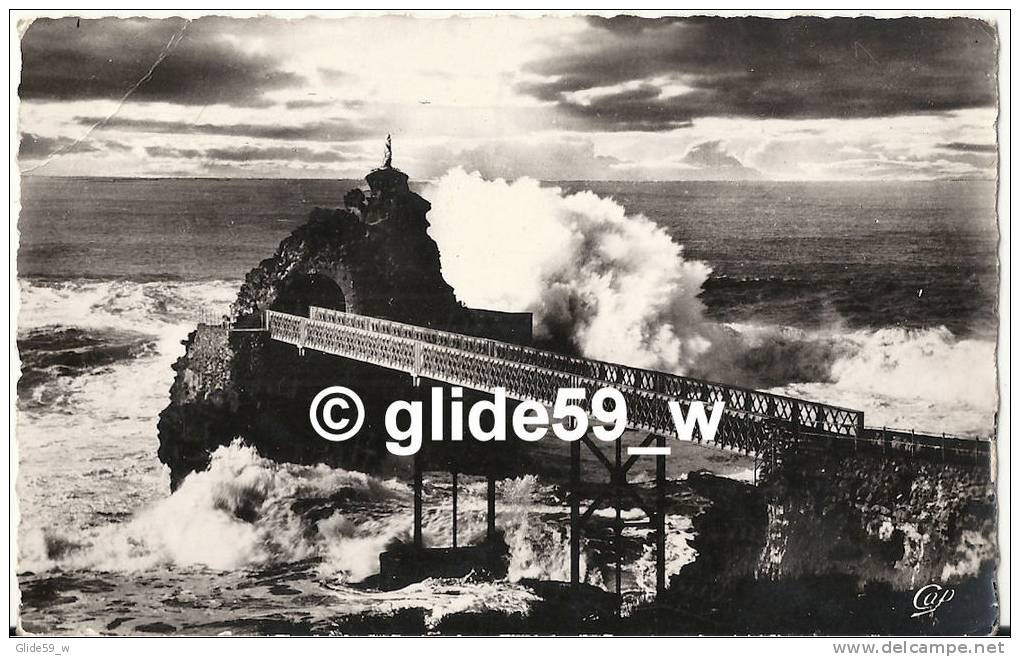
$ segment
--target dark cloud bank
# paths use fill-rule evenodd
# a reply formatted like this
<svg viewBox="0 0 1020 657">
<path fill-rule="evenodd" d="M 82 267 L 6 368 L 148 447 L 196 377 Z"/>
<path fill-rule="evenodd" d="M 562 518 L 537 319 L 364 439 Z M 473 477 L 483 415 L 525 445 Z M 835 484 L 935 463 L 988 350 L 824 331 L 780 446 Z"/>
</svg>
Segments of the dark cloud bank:
<svg viewBox="0 0 1020 657">
<path fill-rule="evenodd" d="M 69 152 L 79 153 L 90 152 L 95 152 L 99 150 L 95 145 L 85 142 L 77 143 L 72 139 L 64 137 L 51 137 L 38 135 L 31 133 L 24 133 L 21 138 L 18 154 L 19 159 L 43 159 L 56 153 Z"/>
<path fill-rule="evenodd" d="M 237 48 L 223 35 L 242 23 L 228 19 L 210 17 L 189 21 L 182 19 L 115 19 L 79 20 L 75 18 L 38 19 L 29 26 L 21 41 L 23 62 L 20 98 L 35 100 L 119 99 L 135 85 L 144 80 L 131 95 L 132 100 L 198 104 L 223 103 L 240 106 L 267 106 L 262 96 L 265 91 L 302 84 L 302 77 L 281 69 L 275 56 L 247 53 Z M 179 41 L 146 81 L 145 75 L 183 28 Z"/>
<path fill-rule="evenodd" d="M 559 54 L 531 64 L 528 69 L 549 79 L 522 85 L 521 90 L 588 121 L 594 128 L 612 130 L 668 130 L 689 124 L 692 119 L 708 116 L 733 116 L 757 118 L 861 118 L 993 106 L 996 101 L 997 42 L 993 26 L 975 19 L 794 18 L 790 19 L 734 18 L 646 19 L 620 17 L 591 19 L 591 29 Z M 655 77 L 678 76 L 691 91 L 674 97 L 663 97 Z M 584 103 L 570 97 L 570 93 L 622 84 L 630 88 L 611 90 Z"/>
<path fill-rule="evenodd" d="M 351 121 L 335 119 L 296 125 L 281 125 L 242 123 L 234 124 L 198 124 L 181 121 L 172 121 L 141 119 L 118 117 L 107 118 L 95 116 L 79 116 L 74 118 L 79 125 L 90 126 L 100 123 L 104 129 L 113 129 L 160 134 L 190 134 L 247 137 L 278 140 L 300 140 L 330 142 L 343 141 L 353 141 L 368 136 L 376 135 L 378 131 L 372 131 Z"/>
<path fill-rule="evenodd" d="M 88 140 L 77 141 L 68 137 L 60 136 L 55 137 L 39 135 L 32 133 L 23 133 L 20 140 L 18 158 L 26 160 L 40 160 L 56 155 L 75 153 L 89 153 L 98 152 L 125 153 L 131 151 L 132 147 L 119 141 L 108 139 L 94 141 Z"/>
<path fill-rule="evenodd" d="M 335 163 L 349 161 L 357 157 L 337 151 L 331 150 L 318 151 L 304 147 L 261 147 L 249 146 L 212 148 L 203 150 L 195 149 L 183 149 L 155 146 L 144 149 L 147 155 L 153 157 L 215 160 L 229 162 L 272 161 L 291 161 L 315 163 Z"/>
<path fill-rule="evenodd" d="M 997 153 L 998 148 L 996 144 L 969 143 L 961 142 L 950 142 L 946 143 L 938 144 L 938 147 L 947 150 L 963 152 L 990 153 Z"/>
</svg>

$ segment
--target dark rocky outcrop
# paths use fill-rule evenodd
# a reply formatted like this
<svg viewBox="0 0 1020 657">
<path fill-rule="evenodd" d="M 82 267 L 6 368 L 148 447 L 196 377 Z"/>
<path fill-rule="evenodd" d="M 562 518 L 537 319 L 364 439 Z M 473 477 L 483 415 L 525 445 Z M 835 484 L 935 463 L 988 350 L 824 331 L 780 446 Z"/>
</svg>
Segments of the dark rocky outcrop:
<svg viewBox="0 0 1020 657">
<path fill-rule="evenodd" d="M 311 398 L 324 387 L 345 383 L 354 386 L 365 401 L 367 418 L 362 435 L 380 436 L 384 408 L 392 399 L 409 394 L 409 380 L 403 375 L 364 364 L 308 351 L 302 357 L 293 347 L 268 341 L 263 333 L 232 330 L 258 328 L 267 308 L 306 316 L 310 304 L 425 326 L 471 332 L 473 313 L 459 302 L 441 273 L 438 245 L 427 235 L 429 202 L 410 190 L 405 173 L 385 167 L 369 174 L 370 193 L 355 190 L 345 195 L 345 209 L 315 209 L 308 220 L 282 242 L 275 253 L 248 273 L 233 305 L 230 326 L 201 324 L 185 341 L 186 353 L 174 365 L 176 375 L 171 390 L 171 402 L 159 417 L 159 457 L 170 469 L 174 489 L 188 473 L 206 468 L 212 451 L 240 436 L 273 460 L 301 463 L 319 463 L 377 471 L 408 466 L 390 461 L 382 440 L 351 440 L 339 445 L 321 439 L 310 430 L 307 413 Z"/>
<path fill-rule="evenodd" d="M 756 487 L 701 473 L 692 473 L 686 483 L 706 504 L 693 520 L 697 558 L 672 578 L 667 595 L 650 611 L 638 614 L 635 623 L 648 622 L 649 630 L 728 634 L 989 634 L 997 621 L 995 578 L 997 563 L 994 490 L 989 462 L 944 462 L 937 457 L 871 448 L 806 450 L 788 454 L 770 482 Z M 931 614 L 914 616 L 913 596 L 919 588 L 933 582 L 955 589 L 953 601 Z"/>
</svg>

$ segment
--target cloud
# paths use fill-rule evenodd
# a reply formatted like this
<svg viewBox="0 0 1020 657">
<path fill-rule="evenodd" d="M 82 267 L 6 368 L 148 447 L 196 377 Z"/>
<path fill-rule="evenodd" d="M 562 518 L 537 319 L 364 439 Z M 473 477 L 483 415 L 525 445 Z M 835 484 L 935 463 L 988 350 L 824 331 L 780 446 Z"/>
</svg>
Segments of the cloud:
<svg viewBox="0 0 1020 657">
<path fill-rule="evenodd" d="M 792 180 L 808 179 L 909 178 L 993 178 L 995 174 L 996 154 L 983 148 L 971 148 L 982 143 L 982 133 L 995 133 L 990 126 L 983 130 L 975 130 L 975 126 L 963 120 L 949 121 L 932 117 L 918 118 L 901 117 L 896 119 L 838 122 L 823 136 L 788 133 L 773 136 L 745 150 L 744 161 L 774 178 Z M 943 139 L 964 134 L 969 141 L 958 143 L 958 148 L 944 148 L 951 143 Z"/>
<path fill-rule="evenodd" d="M 597 155 L 591 140 L 554 140 L 547 142 L 523 142 L 495 141 L 483 143 L 473 147 L 455 151 L 446 147 L 426 152 L 409 164 L 421 178 L 435 178 L 445 174 L 448 170 L 459 167 L 471 172 L 478 172 L 488 179 L 501 178 L 511 180 L 526 176 L 542 180 L 561 180 L 584 179 L 595 180 L 621 178 L 621 172 L 613 168 L 622 162 L 617 158 Z"/>
<path fill-rule="evenodd" d="M 318 73 L 325 81 L 333 83 L 349 80 L 350 76 L 347 72 L 342 70 L 328 67 L 318 67 Z"/>
<path fill-rule="evenodd" d="M 492 178 L 529 176 L 547 180 L 637 180 L 735 179 L 755 175 L 786 180 L 886 177 L 995 176 L 995 32 L 989 24 L 973 20 L 769 19 L 589 19 L 565 19 L 310 19 L 82 20 L 41 20 L 24 28 L 25 75 L 18 119 L 21 132 L 34 135 L 22 145 L 23 157 L 44 157 L 85 137 L 75 152 L 51 158 L 35 175 L 163 175 L 170 173 L 276 176 L 357 176 L 378 163 L 381 141 L 391 132 L 397 144 L 397 164 L 415 178 L 435 178 L 458 164 Z M 126 105 L 116 101 L 142 78 L 174 36 L 184 35 Z M 391 56 L 399 48 L 415 50 L 411 60 Z M 345 162 L 343 153 L 361 154 Z"/>
<path fill-rule="evenodd" d="M 997 144 L 968 143 L 962 142 L 951 142 L 947 143 L 941 143 L 937 145 L 938 148 L 955 151 L 964 152 L 991 153 L 997 153 L 998 149 Z"/>
<path fill-rule="evenodd" d="M 154 146 L 145 148 L 146 153 L 151 157 L 183 159 L 202 159 L 226 162 L 275 161 L 288 161 L 312 163 L 329 163 L 344 162 L 356 159 L 356 157 L 334 150 L 315 150 L 304 147 L 259 147 L 251 146 L 210 148 L 205 150 L 191 149 L 178 149 L 170 147 Z"/>
<path fill-rule="evenodd" d="M 180 149 L 162 146 L 151 146 L 144 149 L 148 156 L 157 158 L 194 159 L 205 157 L 203 151 L 196 149 Z"/>
<path fill-rule="evenodd" d="M 129 145 L 115 140 L 111 140 L 107 139 L 102 142 L 104 147 L 111 151 L 124 152 L 128 152 L 133 150 L 133 147 Z"/>
<path fill-rule="evenodd" d="M 966 162 L 943 160 L 921 160 L 908 158 L 900 160 L 878 159 L 873 158 L 847 161 L 840 164 L 839 173 L 845 178 L 873 179 L 930 180 L 936 179 L 949 180 L 988 180 L 993 178 Z"/>
<path fill-rule="evenodd" d="M 212 159 L 227 161 L 280 160 L 323 163 L 346 162 L 356 158 L 344 153 L 330 150 L 322 151 L 313 150 L 305 147 L 256 147 L 247 146 L 235 148 L 213 148 L 206 151 L 206 156 Z"/>
<path fill-rule="evenodd" d="M 236 124 L 199 124 L 182 121 L 171 121 L 114 117 L 103 122 L 103 129 L 112 129 L 160 134 L 211 135 L 248 137 L 283 140 L 331 141 L 349 141 L 378 134 L 349 121 L 337 119 L 294 125 L 240 123 Z M 104 117 L 88 116 L 76 116 L 74 122 L 88 127 L 104 120 Z"/>
<path fill-rule="evenodd" d="M 693 119 L 709 116 L 768 118 L 853 118 L 890 116 L 992 106 L 996 101 L 996 35 L 990 24 L 973 19 L 902 18 L 898 19 L 797 17 L 789 19 L 731 18 L 643 19 L 629 17 L 612 19 L 592 18 L 590 29 L 560 53 L 528 64 L 529 79 L 518 86 L 519 90 L 541 100 L 555 103 L 566 114 L 584 119 L 591 127 L 603 130 L 669 130 L 688 125 Z"/>
<path fill-rule="evenodd" d="M 443 147 L 423 150 L 406 159 L 407 170 L 422 178 L 436 178 L 457 167 L 469 172 L 477 172 L 487 179 L 515 180 L 525 177 L 548 181 L 601 180 L 743 180 L 761 178 L 760 172 L 746 165 L 723 148 L 720 141 L 706 141 L 691 148 L 683 158 L 654 159 L 639 161 L 597 153 L 592 139 L 561 138 L 544 141 L 520 142 L 503 140 L 487 142 L 458 150 Z"/>
<path fill-rule="evenodd" d="M 157 101 L 191 105 L 222 103 L 239 106 L 266 106 L 263 92 L 300 85 L 304 78 L 281 68 L 277 57 L 240 48 L 231 31 L 245 25 L 222 18 L 209 17 L 190 21 L 183 19 L 104 18 L 95 20 L 61 19 L 37 19 L 27 29 L 21 41 L 23 67 L 19 96 L 27 100 L 119 99 L 136 84 L 140 83 L 129 98 L 134 101 Z M 166 48 L 169 52 L 146 79 L 146 74 Z M 180 32 L 179 42 L 170 46 Z"/>
<path fill-rule="evenodd" d="M 712 140 L 697 143 L 688 150 L 680 161 L 681 164 L 694 169 L 687 171 L 678 171 L 674 176 L 685 179 L 712 180 L 720 179 L 737 180 L 756 179 L 761 177 L 761 173 L 756 169 L 746 166 L 722 145 L 722 140 Z"/>
<path fill-rule="evenodd" d="M 100 150 L 96 145 L 86 142 L 75 143 L 75 140 L 65 137 L 52 137 L 42 136 L 31 133 L 25 133 L 22 137 L 19 148 L 18 159 L 45 159 L 57 153 L 76 153 L 95 152 Z"/>
<path fill-rule="evenodd" d="M 284 109 L 331 108 L 343 107 L 348 110 L 359 109 L 365 106 L 366 102 L 361 99 L 352 99 L 340 100 L 331 97 L 322 99 L 310 98 L 306 98 L 284 101 Z"/>
<path fill-rule="evenodd" d="M 335 105 L 335 101 L 327 100 L 303 99 L 298 99 L 296 100 L 286 101 L 284 105 L 286 109 L 300 109 L 326 107 Z"/>
<path fill-rule="evenodd" d="M 722 168 L 740 168 L 744 165 L 735 157 L 727 152 L 721 145 L 721 140 L 697 143 L 684 155 L 682 162 L 699 167 Z"/>
</svg>

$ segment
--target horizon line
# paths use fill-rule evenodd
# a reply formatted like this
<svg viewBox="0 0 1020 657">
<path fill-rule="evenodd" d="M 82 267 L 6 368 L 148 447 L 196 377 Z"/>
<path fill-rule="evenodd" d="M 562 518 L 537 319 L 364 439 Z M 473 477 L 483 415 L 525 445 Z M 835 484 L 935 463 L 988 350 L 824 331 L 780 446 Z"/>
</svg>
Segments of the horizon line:
<svg viewBox="0 0 1020 657">
<path fill-rule="evenodd" d="M 494 178 L 511 181 L 523 178 L 531 178 L 540 182 L 559 183 L 755 183 L 918 183 L 941 182 L 998 182 L 999 177 L 921 178 L 833 178 L 811 179 L 779 178 L 762 178 L 650 179 L 622 179 L 602 178 L 550 179 L 524 175 L 513 178 L 498 176 Z M 212 181 L 235 180 L 269 181 L 273 180 L 286 181 L 362 181 L 364 177 L 278 177 L 167 175 L 73 175 L 18 173 L 19 179 L 63 179 L 148 180 L 208 180 Z M 411 183 L 434 183 L 438 178 L 417 179 L 411 178 Z"/>
</svg>

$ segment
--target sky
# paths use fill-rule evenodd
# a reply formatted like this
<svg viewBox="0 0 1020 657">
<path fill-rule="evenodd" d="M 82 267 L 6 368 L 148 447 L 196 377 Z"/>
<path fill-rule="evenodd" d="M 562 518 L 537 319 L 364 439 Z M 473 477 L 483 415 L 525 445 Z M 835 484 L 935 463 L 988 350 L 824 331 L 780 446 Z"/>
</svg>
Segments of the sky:
<svg viewBox="0 0 1020 657">
<path fill-rule="evenodd" d="M 359 178 L 382 162 L 384 137 L 392 133 L 395 165 L 419 180 L 435 179 L 457 165 L 490 178 L 528 176 L 545 180 L 889 180 L 994 178 L 996 165 L 997 35 L 994 24 L 973 19 L 764 18 L 502 17 L 482 18 L 381 17 L 289 20 L 276 18 L 44 19 L 22 22 L 18 163 L 25 175 L 177 176 L 283 178 Z"/>
</svg>

